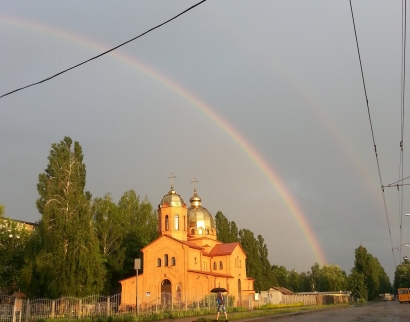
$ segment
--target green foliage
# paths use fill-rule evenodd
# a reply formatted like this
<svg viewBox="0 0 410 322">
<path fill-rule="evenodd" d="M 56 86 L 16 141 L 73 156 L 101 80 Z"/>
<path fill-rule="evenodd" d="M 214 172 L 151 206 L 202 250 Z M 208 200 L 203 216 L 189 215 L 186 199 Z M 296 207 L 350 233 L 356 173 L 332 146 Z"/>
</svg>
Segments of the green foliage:
<svg viewBox="0 0 410 322">
<path fill-rule="evenodd" d="M 366 248 L 360 245 L 355 251 L 355 263 L 354 272 L 352 269 L 352 273 L 356 272 L 364 275 L 364 282 L 368 291 L 368 299 L 373 300 L 377 298 L 379 293 L 384 293 L 385 290 L 391 290 L 390 280 L 389 282 L 387 275 L 384 270 L 381 266 L 377 258 L 368 253 Z"/>
<path fill-rule="evenodd" d="M 123 278 L 129 277 L 135 275 L 134 264 L 134 258 L 141 258 L 141 249 L 158 237 L 158 223 L 157 214 L 146 197 L 141 203 L 140 198 L 132 189 L 122 196 L 118 204 L 119 214 L 122 219 L 122 221 L 127 223 L 125 232 L 124 233 L 123 246 L 125 249 L 125 260 L 120 277 Z"/>
<path fill-rule="evenodd" d="M 55 298 L 63 295 L 82 296 L 101 292 L 104 284 L 105 271 L 97 237 L 93 226 L 90 208 L 91 193 L 84 191 L 86 180 L 86 170 L 83 161 L 82 147 L 76 141 L 73 147 L 71 138 L 65 137 L 63 141 L 53 144 L 48 158 L 49 162 L 45 171 L 39 175 L 39 182 L 37 186 L 40 197 L 36 202 L 38 210 L 42 216 L 34 238 L 35 242 L 31 248 L 37 252 L 29 255 L 27 268 L 24 274 L 33 294 Z"/>
<path fill-rule="evenodd" d="M 100 251 L 102 255 L 107 273 L 103 293 L 108 294 L 114 293 L 119 291 L 118 279 L 117 277 L 120 271 L 122 270 L 125 258 L 125 246 L 123 242 L 125 234 L 127 233 L 127 225 L 124 225 L 123 219 L 117 206 L 113 201 L 110 194 L 106 194 L 103 198 L 95 198 L 91 208 L 95 230 L 98 237 Z"/>
<path fill-rule="evenodd" d="M 30 233 L 26 230 L 25 225 L 22 225 L 15 221 L 5 217 L 1 213 L 0 216 L 0 290 L 7 293 L 12 293 L 19 290 L 21 286 L 21 273 L 24 266 L 24 254 L 26 246 Z M 0 214 L 3 209 L 5 209 L 0 207 Z"/>
<path fill-rule="evenodd" d="M 352 293 L 352 295 L 357 301 L 362 302 L 366 301 L 368 297 L 368 290 L 365 281 L 365 277 L 363 273 L 359 272 L 354 268 L 353 268 L 351 273 L 349 276 L 348 281 L 348 285 L 349 289 Z"/>
<path fill-rule="evenodd" d="M 408 261 L 404 261 L 403 263 L 397 266 L 394 275 L 394 289 L 397 291 L 398 288 L 410 288 L 410 264 Z"/>
</svg>

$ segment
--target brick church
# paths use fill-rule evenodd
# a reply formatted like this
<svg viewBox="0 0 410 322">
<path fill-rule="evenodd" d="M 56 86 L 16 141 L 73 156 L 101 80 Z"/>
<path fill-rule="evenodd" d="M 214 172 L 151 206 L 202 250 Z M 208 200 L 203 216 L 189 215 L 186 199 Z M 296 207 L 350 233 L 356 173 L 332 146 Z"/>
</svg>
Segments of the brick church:
<svg viewBox="0 0 410 322">
<path fill-rule="evenodd" d="M 241 305 L 242 301 L 248 301 L 249 296 L 254 293 L 254 279 L 246 276 L 246 254 L 238 242 L 225 244 L 217 240 L 215 220 L 208 210 L 201 205 L 201 200 L 195 189 L 188 208 L 181 196 L 175 190 L 172 184 L 171 189 L 162 199 L 158 207 L 158 238 L 142 249 L 143 255 L 143 274 L 139 274 L 137 284 L 135 276 L 120 281 L 122 287 L 121 298 L 121 305 L 135 306 L 136 300 L 136 291 L 138 287 L 138 302 L 140 310 L 155 304 L 188 303 L 195 301 L 200 301 L 209 295 L 212 288 L 221 287 L 227 290 L 227 295 L 234 297 L 233 306 Z"/>
</svg>

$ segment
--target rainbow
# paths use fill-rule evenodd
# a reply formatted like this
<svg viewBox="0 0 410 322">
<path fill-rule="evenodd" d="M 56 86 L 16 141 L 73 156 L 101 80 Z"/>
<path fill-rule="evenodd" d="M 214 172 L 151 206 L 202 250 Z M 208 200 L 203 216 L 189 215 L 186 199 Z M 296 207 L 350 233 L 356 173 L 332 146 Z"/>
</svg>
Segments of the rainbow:
<svg viewBox="0 0 410 322">
<path fill-rule="evenodd" d="M 318 241 L 303 212 L 296 201 L 290 193 L 279 176 L 258 151 L 229 123 L 218 114 L 211 106 L 207 104 L 198 97 L 174 81 L 145 64 L 141 64 L 138 60 L 118 51 L 114 51 L 108 54 L 108 55 L 115 59 L 132 67 L 143 73 L 169 89 L 191 104 L 221 128 L 249 157 L 272 185 L 292 215 L 304 237 L 305 237 L 312 252 L 317 262 L 322 265 L 328 262 L 322 249 Z M 43 33 L 59 38 L 63 38 L 79 45 L 93 49 L 100 53 L 110 48 L 94 41 L 63 30 L 56 29 L 55 27 L 36 22 L 35 23 L 6 16 L 0 15 L 0 24 L 9 25 L 15 27 Z"/>
</svg>

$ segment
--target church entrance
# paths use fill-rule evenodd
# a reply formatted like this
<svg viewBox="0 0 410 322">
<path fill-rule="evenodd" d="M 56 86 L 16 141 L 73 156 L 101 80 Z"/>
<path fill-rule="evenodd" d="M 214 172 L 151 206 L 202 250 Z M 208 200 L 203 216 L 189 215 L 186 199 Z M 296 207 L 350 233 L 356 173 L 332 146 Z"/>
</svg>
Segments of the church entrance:
<svg viewBox="0 0 410 322">
<path fill-rule="evenodd" d="M 167 279 L 166 279 L 162 281 L 161 286 L 161 304 L 164 308 L 165 307 L 171 306 L 172 297 L 171 282 Z"/>
</svg>

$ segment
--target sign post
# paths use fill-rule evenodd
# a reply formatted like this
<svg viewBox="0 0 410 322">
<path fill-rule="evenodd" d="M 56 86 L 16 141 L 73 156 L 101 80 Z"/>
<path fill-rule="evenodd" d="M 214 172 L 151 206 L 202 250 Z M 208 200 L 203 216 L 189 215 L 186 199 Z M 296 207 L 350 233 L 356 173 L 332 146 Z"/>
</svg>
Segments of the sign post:
<svg viewBox="0 0 410 322">
<path fill-rule="evenodd" d="M 138 270 L 141 269 L 141 259 L 137 258 L 139 259 L 135 259 L 134 264 L 134 268 L 136 271 L 136 314 L 139 315 L 138 297 Z"/>
</svg>

